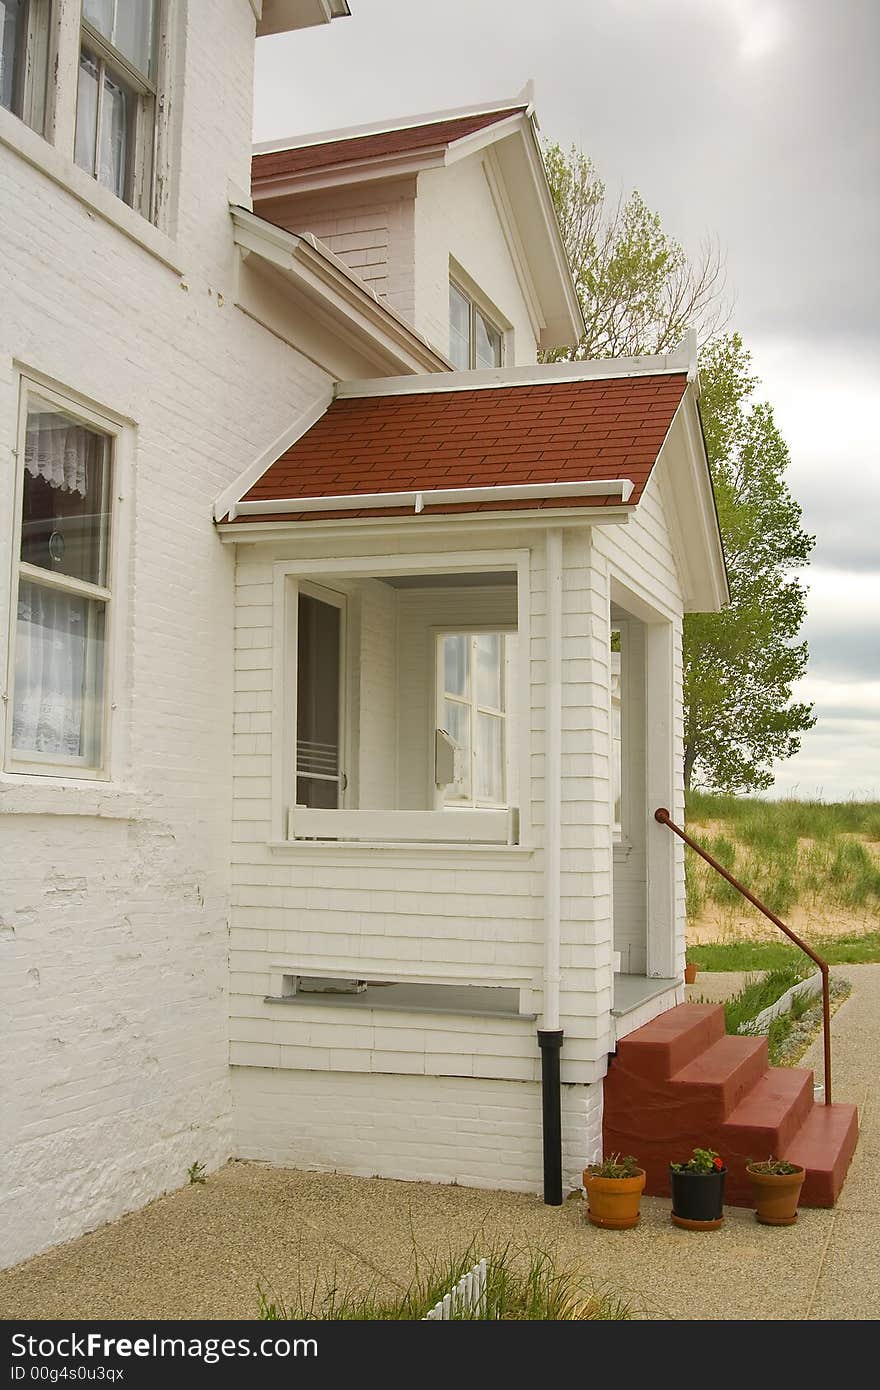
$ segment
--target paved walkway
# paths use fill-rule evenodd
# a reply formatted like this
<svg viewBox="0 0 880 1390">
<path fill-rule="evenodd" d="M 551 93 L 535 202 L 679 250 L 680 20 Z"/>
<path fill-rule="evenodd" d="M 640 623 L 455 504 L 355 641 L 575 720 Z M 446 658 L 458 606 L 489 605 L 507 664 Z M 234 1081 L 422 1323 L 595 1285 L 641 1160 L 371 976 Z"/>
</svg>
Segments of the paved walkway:
<svg viewBox="0 0 880 1390">
<path fill-rule="evenodd" d="M 560 1261 L 628 1300 L 636 1317 L 670 1319 L 875 1319 L 880 1317 L 880 1119 L 877 1066 L 880 1049 L 880 964 L 834 968 L 854 983 L 853 993 L 833 1018 L 836 1099 L 855 1101 L 861 1113 L 861 1137 L 844 1191 L 835 1210 L 803 1210 L 795 1227 L 774 1229 L 757 1225 L 752 1212 L 729 1207 L 723 1228 L 713 1233 L 690 1233 L 671 1226 L 667 1200 L 644 1198 L 641 1226 L 630 1232 L 601 1232 L 584 1221 L 582 1200 L 574 1196 L 559 1209 L 545 1208 L 538 1197 L 454 1187 L 315 1174 L 233 1162 L 202 1186 L 187 1186 L 133 1214 L 0 1275 L 0 1318 L 250 1318 L 256 1316 L 258 1284 L 290 1298 L 297 1285 L 331 1277 L 356 1290 L 407 1283 L 415 1249 L 429 1253 L 459 1252 L 473 1241 L 484 1251 L 501 1242 L 553 1252 Z M 806 1063 L 821 1069 L 821 1045 Z"/>
</svg>

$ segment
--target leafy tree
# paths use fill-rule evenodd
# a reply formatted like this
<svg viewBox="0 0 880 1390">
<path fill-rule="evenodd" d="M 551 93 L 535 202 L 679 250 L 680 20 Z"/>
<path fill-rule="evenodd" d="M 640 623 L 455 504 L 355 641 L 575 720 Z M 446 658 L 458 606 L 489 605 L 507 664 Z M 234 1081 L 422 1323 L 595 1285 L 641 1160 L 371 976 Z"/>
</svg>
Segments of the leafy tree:
<svg viewBox="0 0 880 1390">
<path fill-rule="evenodd" d="M 719 791 L 740 792 L 772 786 L 772 762 L 792 756 L 801 747 L 798 735 L 816 723 L 811 705 L 791 700 L 791 686 L 807 669 L 807 642 L 795 642 L 805 615 L 805 590 L 795 571 L 807 564 L 815 539 L 801 528 L 802 513 L 784 481 L 790 455 L 767 403 L 752 399 L 759 380 L 751 372 L 751 358 L 737 333 L 716 338 L 700 356 L 701 410 L 729 576 L 731 604 L 719 614 L 687 614 L 684 628 L 685 786 L 700 785 Z"/>
<path fill-rule="evenodd" d="M 679 243 L 663 231 L 659 216 L 649 209 L 637 191 L 613 204 L 608 201 L 606 189 L 591 160 L 573 146 L 567 154 L 557 144 L 545 146 L 544 157 L 557 214 L 587 328 L 576 349 L 562 348 L 543 353 L 543 361 L 575 360 L 662 353 L 674 348 L 688 327 L 695 327 L 704 341 L 723 327 L 727 314 L 723 258 L 717 243 L 706 239 L 696 259 L 691 262 Z"/>
<path fill-rule="evenodd" d="M 738 335 L 719 336 L 727 316 L 722 257 L 715 242 L 706 241 L 693 261 L 665 230 L 637 192 L 611 206 L 592 162 L 579 150 L 550 145 L 544 152 L 553 197 L 587 327 L 578 347 L 544 353 L 544 361 L 652 354 L 671 350 L 691 326 L 705 344 L 700 360 L 702 419 L 729 572 L 731 605 L 721 613 L 686 615 L 684 636 L 685 784 L 732 792 L 766 788 L 772 784 L 771 764 L 798 751 L 800 734 L 815 723 L 811 705 L 791 701 L 791 685 L 807 668 L 807 644 L 795 642 L 805 614 L 805 590 L 793 571 L 807 563 L 814 540 L 801 529 L 801 511 L 784 482 L 789 455 L 768 404 L 752 400 L 758 381 L 751 371 L 751 358 Z"/>
</svg>

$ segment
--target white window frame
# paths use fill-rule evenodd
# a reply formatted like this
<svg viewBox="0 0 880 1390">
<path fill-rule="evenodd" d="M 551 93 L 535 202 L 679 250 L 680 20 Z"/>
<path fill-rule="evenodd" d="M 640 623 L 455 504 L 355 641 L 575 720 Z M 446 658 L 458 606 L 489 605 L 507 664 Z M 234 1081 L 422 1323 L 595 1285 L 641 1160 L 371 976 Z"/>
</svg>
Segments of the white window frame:
<svg viewBox="0 0 880 1390">
<path fill-rule="evenodd" d="M 37 133 L 43 136 L 48 126 L 50 105 L 54 88 L 49 78 L 56 28 L 55 21 L 57 5 L 51 0 L 29 0 L 24 20 L 26 27 L 23 46 L 24 71 L 17 73 L 17 81 L 23 88 L 20 101 L 21 109 L 4 108 Z"/>
<path fill-rule="evenodd" d="M 100 161 L 100 142 L 104 100 L 104 72 L 135 96 L 137 106 L 133 127 L 133 148 L 127 160 L 125 192 L 117 197 L 152 221 L 155 199 L 155 179 L 159 113 L 159 99 L 160 37 L 163 19 L 163 0 L 157 0 L 153 21 L 153 43 L 157 72 L 151 77 L 141 71 L 82 15 L 80 23 L 80 49 L 87 49 L 98 65 L 96 118 L 95 122 L 94 179 L 99 183 Z"/>
<path fill-rule="evenodd" d="M 133 430 L 129 424 L 35 374 L 18 373 L 19 414 L 17 428 L 15 498 L 5 692 L 4 768 L 8 773 L 77 781 L 108 781 L 120 767 L 124 754 L 120 732 L 118 693 L 125 687 L 125 657 L 118 637 L 126 595 L 121 581 L 128 555 L 127 495 Z M 19 584 L 22 578 L 68 593 L 101 600 L 105 608 L 100 762 L 91 765 L 83 758 L 64 758 L 12 748 L 15 668 Z M 105 587 L 45 571 L 20 560 L 25 478 L 24 460 L 28 402 L 34 398 L 68 414 L 75 421 L 110 437 L 110 514 L 106 582 Z"/>
<path fill-rule="evenodd" d="M 289 726 L 289 802 L 291 806 L 297 806 L 297 711 L 299 684 L 298 645 L 299 630 L 298 615 L 300 594 L 336 608 L 340 611 L 339 694 L 339 744 L 338 759 L 340 776 L 337 810 L 345 809 L 349 804 L 349 790 L 351 779 L 348 770 L 348 760 L 352 743 L 349 683 L 351 665 L 349 657 L 350 617 L 349 596 L 343 591 L 302 580 L 291 581 L 288 597 L 289 609 Z"/>
<path fill-rule="evenodd" d="M 272 609 L 274 654 L 271 711 L 271 814 L 269 846 L 274 850 L 309 855 L 316 852 L 349 855 L 372 843 L 403 851 L 414 835 L 401 835 L 390 823 L 422 818 L 431 825 L 423 839 L 432 839 L 448 848 L 449 835 L 443 828 L 454 820 L 451 811 L 430 812 L 350 810 L 307 813 L 310 819 L 326 818 L 322 837 L 345 834 L 353 843 L 320 844 L 319 839 L 297 842 L 290 829 L 293 788 L 295 720 L 290 717 L 295 688 L 297 585 L 306 582 L 325 583 L 344 592 L 351 581 L 390 575 L 475 573 L 509 569 L 517 579 L 517 620 L 514 625 L 484 624 L 485 631 L 508 631 L 517 634 L 514 677 L 519 689 L 528 691 L 531 681 L 531 552 L 527 549 L 405 553 L 401 555 L 332 555 L 317 559 L 285 559 L 273 563 Z M 519 852 L 532 854 L 530 728 L 527 706 L 521 710 L 518 702 L 515 739 L 508 742 L 507 761 L 508 773 L 516 766 L 519 806 L 504 813 L 507 822 L 517 822 L 502 842 Z M 347 726 L 351 738 L 356 725 L 355 699 L 350 683 L 346 693 L 350 721 Z M 463 808 L 462 817 L 475 826 L 482 816 L 497 817 L 498 811 L 479 812 Z M 484 847 L 475 831 L 468 852 L 479 853 Z M 355 823 L 374 825 L 375 833 L 364 833 Z M 411 854 L 425 853 L 425 844 L 409 846 Z M 356 773 L 357 748 L 349 746 L 353 769 Z M 355 666 L 349 651 L 349 673 Z M 460 632 L 460 623 L 447 629 Z M 433 782 L 433 745 L 430 776 Z M 479 631 L 479 623 L 467 626 Z"/>
<path fill-rule="evenodd" d="M 466 630 L 459 625 L 432 629 L 434 634 L 435 692 L 435 723 L 437 728 L 442 728 L 443 704 L 446 699 L 450 699 L 470 709 L 471 759 L 470 779 L 471 793 L 469 797 L 448 798 L 446 788 L 438 788 L 435 797 L 435 805 L 442 810 L 469 809 L 508 809 L 510 805 L 511 771 L 511 744 L 509 719 L 511 671 L 510 651 L 507 635 L 516 629 L 490 624 L 469 626 Z M 477 755 L 476 744 L 477 717 L 479 713 L 486 713 L 502 720 L 503 736 L 502 764 L 504 784 L 502 797 L 498 800 L 477 797 L 475 768 Z M 501 711 L 478 702 L 475 672 L 476 643 L 479 636 L 487 634 L 499 634 L 503 641 L 502 686 L 504 704 Z M 454 635 L 469 637 L 471 645 L 471 689 L 469 698 L 450 695 L 445 689 L 442 645 L 445 638 Z M 433 738 L 431 748 L 433 756 Z"/>
<path fill-rule="evenodd" d="M 487 302 L 481 294 L 466 284 L 461 274 L 450 271 L 449 280 L 450 289 L 454 289 L 469 304 L 469 362 L 467 370 L 492 370 L 476 362 L 476 320 L 477 314 L 499 335 L 500 345 L 500 362 L 498 366 L 503 367 L 507 360 L 507 331 L 497 311 L 487 306 Z M 450 316 L 450 340 L 451 338 L 451 314 Z M 456 370 L 466 370 L 457 366 Z"/>
</svg>

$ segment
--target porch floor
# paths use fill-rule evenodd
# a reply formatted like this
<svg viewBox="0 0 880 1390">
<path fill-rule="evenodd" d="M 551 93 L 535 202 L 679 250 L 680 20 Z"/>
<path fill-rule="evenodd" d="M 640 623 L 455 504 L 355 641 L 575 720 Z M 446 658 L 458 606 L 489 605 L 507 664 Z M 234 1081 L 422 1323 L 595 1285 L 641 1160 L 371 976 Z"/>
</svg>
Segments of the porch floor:
<svg viewBox="0 0 880 1390">
<path fill-rule="evenodd" d="M 680 980 L 655 977 L 649 977 L 615 973 L 614 978 L 613 1002 L 611 1011 L 613 1016 L 620 1017 L 630 1012 L 656 997 L 667 992 L 681 983 Z"/>
</svg>

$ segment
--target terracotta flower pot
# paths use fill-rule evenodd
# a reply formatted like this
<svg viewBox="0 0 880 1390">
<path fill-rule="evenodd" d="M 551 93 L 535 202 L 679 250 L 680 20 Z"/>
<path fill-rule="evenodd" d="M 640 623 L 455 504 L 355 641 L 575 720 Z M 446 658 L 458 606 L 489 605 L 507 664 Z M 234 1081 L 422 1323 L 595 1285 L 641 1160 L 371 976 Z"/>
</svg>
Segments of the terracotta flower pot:
<svg viewBox="0 0 880 1390">
<path fill-rule="evenodd" d="M 763 1224 L 776 1225 L 790 1225 L 796 1222 L 800 1194 L 806 1171 L 802 1167 L 794 1174 L 779 1175 L 755 1172 L 751 1166 L 747 1164 L 747 1171 L 752 1187 L 752 1194 L 756 1209 L 756 1219 Z"/>
<path fill-rule="evenodd" d="M 695 982 L 697 975 L 697 965 L 688 962 L 685 967 L 684 975 L 685 983 L 690 984 Z"/>
<path fill-rule="evenodd" d="M 629 1178 L 606 1178 L 593 1175 L 585 1168 L 583 1175 L 583 1183 L 588 1199 L 588 1218 L 591 1223 L 600 1227 L 612 1229 L 626 1229 L 634 1227 L 640 1219 L 640 1198 L 646 1182 L 645 1170 L 639 1169 L 637 1175 Z"/>
<path fill-rule="evenodd" d="M 672 1194 L 672 1222 L 682 1228 L 694 1230 L 711 1230 L 721 1226 L 723 1219 L 723 1202 L 726 1168 L 705 1173 L 693 1172 L 677 1172 L 670 1168 L 670 1175 Z"/>
</svg>

